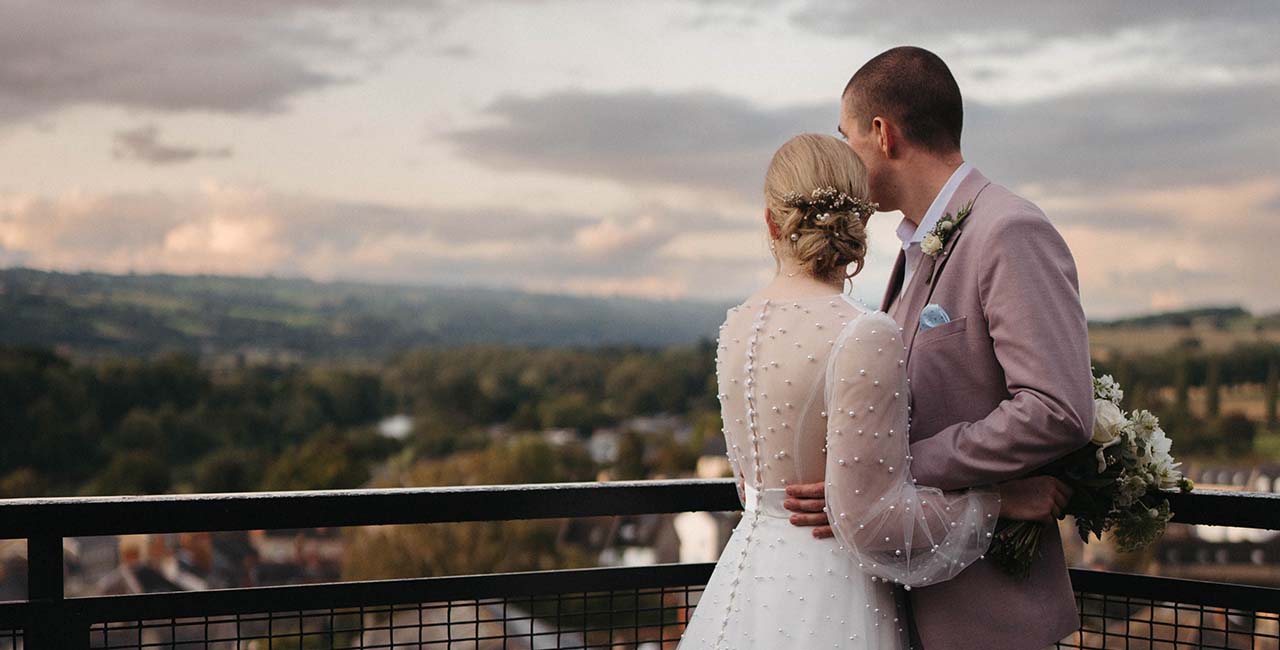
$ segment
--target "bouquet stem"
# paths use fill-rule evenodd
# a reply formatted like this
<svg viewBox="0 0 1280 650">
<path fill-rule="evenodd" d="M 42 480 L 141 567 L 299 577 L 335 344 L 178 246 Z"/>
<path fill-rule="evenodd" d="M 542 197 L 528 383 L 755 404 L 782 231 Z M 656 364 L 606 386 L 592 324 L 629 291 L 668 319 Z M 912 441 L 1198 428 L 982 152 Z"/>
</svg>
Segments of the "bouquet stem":
<svg viewBox="0 0 1280 650">
<path fill-rule="evenodd" d="M 1043 523 L 1026 521 L 1017 521 L 1005 522 L 1001 521 L 987 555 L 1010 576 L 1025 579 L 1029 574 L 1044 527 Z"/>
</svg>

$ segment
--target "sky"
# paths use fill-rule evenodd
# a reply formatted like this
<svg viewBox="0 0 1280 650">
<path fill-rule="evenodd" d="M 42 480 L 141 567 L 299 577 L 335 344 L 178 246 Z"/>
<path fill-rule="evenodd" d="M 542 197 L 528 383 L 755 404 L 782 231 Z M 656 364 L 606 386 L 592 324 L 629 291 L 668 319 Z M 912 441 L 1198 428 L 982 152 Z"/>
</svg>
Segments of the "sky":
<svg viewBox="0 0 1280 650">
<path fill-rule="evenodd" d="M 312 279 L 518 288 L 542 292 L 722 300 L 743 299 L 775 273 L 763 225 L 762 180 L 771 152 L 796 132 L 836 133 L 840 91 L 862 62 L 895 44 L 923 45 L 948 61 L 965 97 L 964 153 L 985 175 L 1038 203 L 1063 234 L 1076 257 L 1086 313 L 1101 318 L 1205 305 L 1240 304 L 1259 313 L 1280 309 L 1275 250 L 1280 236 L 1280 4 L 1270 0 L 1060 3 L 809 0 L 464 0 L 105 0 L 94 2 L 0 0 L 0 265 L 75 271 L 302 276 Z M 897 212 L 874 216 L 867 268 L 853 280 L 853 292 L 874 304 L 882 293 L 896 250 Z"/>
</svg>

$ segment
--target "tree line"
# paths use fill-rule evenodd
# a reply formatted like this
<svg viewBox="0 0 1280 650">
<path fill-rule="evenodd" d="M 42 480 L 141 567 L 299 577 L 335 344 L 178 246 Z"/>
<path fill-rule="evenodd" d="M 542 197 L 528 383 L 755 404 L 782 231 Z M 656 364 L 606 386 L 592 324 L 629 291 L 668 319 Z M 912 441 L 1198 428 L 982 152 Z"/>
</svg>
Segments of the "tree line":
<svg viewBox="0 0 1280 650">
<path fill-rule="evenodd" d="M 367 485 L 377 467 L 394 459 L 443 459 L 491 446 L 496 425 L 509 432 L 569 429 L 585 437 L 598 427 L 615 426 L 636 415 L 682 414 L 697 426 L 691 442 L 623 432 L 620 460 L 607 470 L 621 479 L 691 471 L 703 440 L 720 432 L 712 341 L 667 348 L 535 348 L 491 345 L 416 349 L 378 363 L 279 364 L 216 368 L 184 353 L 82 360 L 42 347 L 0 346 L 0 496 L 111 494 L 343 488 Z M 1249 344 L 1219 355 L 1179 348 L 1164 354 L 1127 356 L 1098 364 L 1097 371 L 1111 373 L 1125 386 L 1130 407 L 1149 408 L 1160 416 L 1183 454 L 1236 455 L 1252 453 L 1254 439 L 1264 431 L 1276 432 L 1280 356 L 1277 346 Z M 1263 385 L 1264 416 L 1254 419 L 1223 411 L 1223 387 L 1242 383 Z M 379 435 L 378 421 L 397 413 L 412 415 L 413 431 L 404 441 Z M 1192 389 L 1203 392 L 1204 408 L 1192 409 Z"/>
<path fill-rule="evenodd" d="M 485 346 L 415 350 L 378 364 L 289 364 L 213 369 L 188 353 L 75 361 L 48 348 L 0 345 L 0 496 L 146 493 L 348 488 L 367 484 L 375 468 L 394 457 L 436 459 L 489 446 L 493 424 L 517 432 L 566 427 L 585 435 L 597 427 L 613 425 L 633 416 L 666 413 L 689 414 L 705 423 L 698 429 L 719 432 L 714 377 L 714 347 L 707 343 L 657 350 L 637 348 L 582 349 Z M 399 412 L 413 416 L 413 432 L 403 441 L 379 434 L 377 422 Z M 689 449 L 679 449 L 651 462 L 673 471 L 693 467 Z"/>
</svg>

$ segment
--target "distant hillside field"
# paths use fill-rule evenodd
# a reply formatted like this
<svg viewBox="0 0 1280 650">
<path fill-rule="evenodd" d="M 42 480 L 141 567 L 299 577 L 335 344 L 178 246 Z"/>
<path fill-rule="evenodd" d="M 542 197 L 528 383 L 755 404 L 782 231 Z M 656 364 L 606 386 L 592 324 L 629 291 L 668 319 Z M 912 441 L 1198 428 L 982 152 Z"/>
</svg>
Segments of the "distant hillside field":
<svg viewBox="0 0 1280 650">
<path fill-rule="evenodd" d="M 1225 352 L 1241 344 L 1258 343 L 1280 344 L 1280 313 L 1258 318 L 1238 307 L 1205 308 L 1163 313 L 1112 321 L 1090 322 L 1090 342 L 1094 358 L 1104 360 L 1119 354 L 1131 355 L 1157 353 L 1179 348 L 1215 353 Z"/>
<path fill-rule="evenodd" d="M 390 354 L 417 347 L 449 347 L 489 343 L 539 347 L 668 346 L 713 339 L 730 303 L 682 300 L 668 301 L 526 293 L 514 290 L 315 282 L 303 279 L 45 272 L 28 269 L 0 269 L 0 344 L 35 344 L 87 356 L 107 354 L 144 355 L 175 349 L 209 356 L 237 355 L 249 360 L 381 359 Z M 1104 361 L 1115 356 L 1163 352 L 1178 345 L 1213 353 L 1228 350 L 1239 343 L 1260 342 L 1280 343 L 1280 314 L 1257 318 L 1236 306 L 1165 313 L 1114 321 L 1089 323 L 1094 358 Z"/>
<path fill-rule="evenodd" d="M 316 282 L 304 279 L 246 278 L 207 276 L 73 274 L 20 269 L 0 269 L 0 344 L 30 344 L 55 347 L 80 355 L 116 354 L 143 355 L 172 349 L 208 355 L 234 354 L 275 359 L 376 358 L 414 347 L 498 343 L 525 346 L 587 346 L 630 345 L 660 347 L 714 339 L 728 303 L 577 297 L 492 289 L 401 286 Z"/>
</svg>

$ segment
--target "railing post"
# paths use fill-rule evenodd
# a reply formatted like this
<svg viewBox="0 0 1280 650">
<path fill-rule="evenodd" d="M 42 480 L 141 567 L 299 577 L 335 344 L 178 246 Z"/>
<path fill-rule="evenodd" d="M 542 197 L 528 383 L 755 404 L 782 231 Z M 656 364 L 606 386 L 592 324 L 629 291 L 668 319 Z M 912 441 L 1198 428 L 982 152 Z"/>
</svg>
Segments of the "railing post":
<svg viewBox="0 0 1280 650">
<path fill-rule="evenodd" d="M 63 540 L 62 536 L 40 535 L 27 538 L 28 566 L 28 599 L 31 604 L 31 627 L 25 631 L 25 650 L 53 650 L 58 649 L 79 650 L 88 648 L 88 632 L 67 607 L 65 598 Z"/>
</svg>

